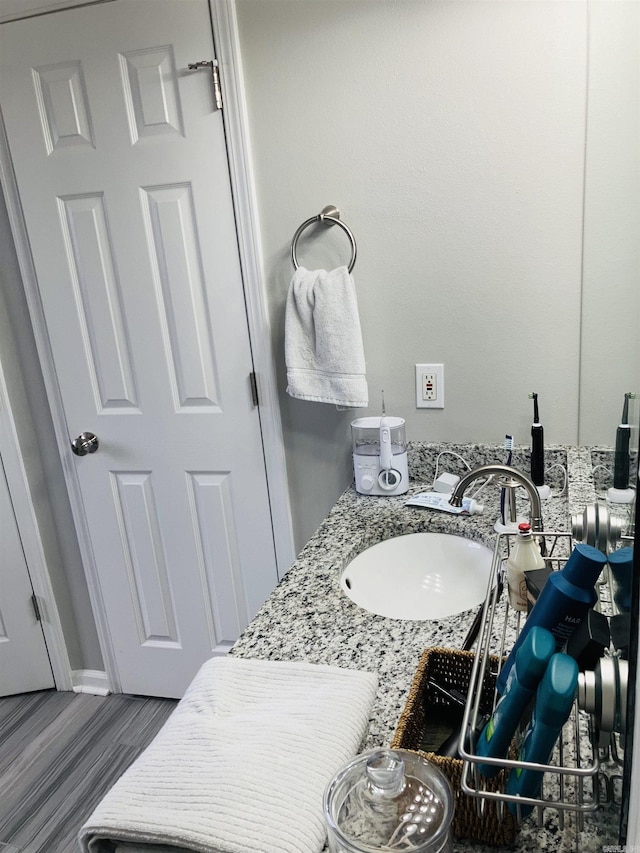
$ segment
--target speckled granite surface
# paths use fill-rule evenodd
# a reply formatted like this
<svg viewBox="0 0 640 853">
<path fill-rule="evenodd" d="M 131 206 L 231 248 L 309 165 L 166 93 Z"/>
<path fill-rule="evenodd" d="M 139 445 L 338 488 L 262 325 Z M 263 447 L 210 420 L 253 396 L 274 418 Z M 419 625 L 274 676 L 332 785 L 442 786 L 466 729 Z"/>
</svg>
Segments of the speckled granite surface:
<svg viewBox="0 0 640 853">
<path fill-rule="evenodd" d="M 499 513 L 499 490 L 492 484 L 482 491 L 484 515 L 463 517 L 403 505 L 410 495 L 430 488 L 440 447 L 414 443 L 409 449 L 410 490 L 406 495 L 395 497 L 363 496 L 348 488 L 300 554 L 296 562 L 234 646 L 231 655 L 276 660 L 303 660 L 377 672 L 380 684 L 363 750 L 390 744 L 422 651 L 433 646 L 460 648 L 477 609 L 441 620 L 406 621 L 381 617 L 359 608 L 344 595 L 339 585 L 340 572 L 355 555 L 383 539 L 407 533 L 429 531 L 460 534 L 493 547 L 496 535 L 492 527 Z M 542 504 L 545 531 L 570 532 L 570 515 L 595 498 L 590 451 L 583 448 L 546 448 L 547 477 L 553 496 Z M 540 828 L 531 817 L 523 823 L 513 849 L 524 851 L 601 851 L 603 845 L 617 843 L 617 808 L 609 805 L 586 817 L 584 828 L 578 833 L 573 813 L 566 813 L 564 830 L 560 828 L 557 812 L 547 809 Z M 470 467 L 504 461 L 504 450 L 486 445 L 446 445 L 447 451 L 461 454 Z M 466 467 L 450 452 L 440 456 L 440 469 L 462 474 Z M 515 448 L 513 465 L 520 470 L 529 471 L 528 449 Z M 463 842 L 455 843 L 455 850 L 482 853 L 490 848 Z M 518 512 L 528 516 L 526 493 L 518 489 Z M 564 474 L 560 466 L 568 469 L 568 488 L 563 494 Z"/>
</svg>

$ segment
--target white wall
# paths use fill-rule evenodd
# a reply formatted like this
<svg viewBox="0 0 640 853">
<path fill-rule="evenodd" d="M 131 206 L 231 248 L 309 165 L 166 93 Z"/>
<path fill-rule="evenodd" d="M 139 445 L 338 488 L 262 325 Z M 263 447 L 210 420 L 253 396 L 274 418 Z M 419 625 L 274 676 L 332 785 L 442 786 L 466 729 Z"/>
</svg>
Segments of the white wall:
<svg viewBox="0 0 640 853">
<path fill-rule="evenodd" d="M 625 392 L 640 392 L 640 6 L 636 0 L 591 0 L 589 99 L 586 153 L 584 268 L 580 413 L 580 444 L 612 443 L 615 427 L 620 417 Z M 640 401 L 633 403 L 631 422 L 637 424 Z M 607 370 L 603 382 L 603 365 Z"/>
<path fill-rule="evenodd" d="M 548 442 L 577 443 L 587 42 L 586 2 L 521 2 L 464 0 L 375 2 L 356 0 L 240 0 L 237 4 L 255 164 L 267 280 L 280 375 L 284 426 L 298 543 L 302 544 L 350 476 L 348 452 L 350 414 L 338 414 L 325 405 L 292 400 L 286 396 L 282 346 L 284 300 L 292 270 L 287 252 L 296 226 L 330 202 L 337 205 L 358 240 L 359 254 L 355 271 L 367 361 L 371 413 L 379 413 L 379 389 L 384 389 L 388 412 L 406 418 L 409 440 L 501 442 L 508 431 L 521 443 L 528 442 L 532 412 L 528 391 L 538 392 Z M 444 362 L 447 406 L 443 411 L 415 409 L 414 363 Z M 348 257 L 348 246 L 322 254 L 328 238 L 319 236 L 298 255 L 305 267 L 337 265 Z"/>
</svg>

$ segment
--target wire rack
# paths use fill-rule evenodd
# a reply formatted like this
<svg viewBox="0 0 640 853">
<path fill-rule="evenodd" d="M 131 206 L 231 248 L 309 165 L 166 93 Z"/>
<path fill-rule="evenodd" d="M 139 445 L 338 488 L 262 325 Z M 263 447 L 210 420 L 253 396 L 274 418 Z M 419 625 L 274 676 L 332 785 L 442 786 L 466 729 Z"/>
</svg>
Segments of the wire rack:
<svg viewBox="0 0 640 853">
<path fill-rule="evenodd" d="M 606 777 L 600 773 L 600 757 L 590 715 L 578 708 L 576 700 L 552 754 L 549 764 L 525 763 L 512 758 L 498 759 L 475 755 L 473 742 L 460 745 L 460 755 L 464 762 L 461 785 L 465 793 L 477 799 L 479 813 L 488 800 L 496 800 L 499 812 L 509 803 L 519 822 L 522 817 L 521 807 L 525 805 L 537 808 L 538 821 L 542 822 L 542 809 L 549 808 L 557 809 L 560 828 L 564 828 L 564 816 L 567 811 L 576 812 L 578 829 L 582 830 L 584 813 L 595 811 L 599 805 L 611 799 L 611 788 Z M 524 615 L 509 607 L 506 586 L 503 595 L 499 595 L 497 582 L 516 535 L 502 533 L 496 539 L 487 595 L 483 606 L 482 621 L 461 731 L 476 731 L 485 709 L 480 710 L 481 687 L 486 676 L 490 676 L 490 655 L 502 660 L 517 638 Z M 496 765 L 506 771 L 523 766 L 544 774 L 539 797 L 534 799 L 507 794 L 504 790 L 487 790 L 485 779 L 477 768 L 479 763 Z M 571 551 L 573 538 L 567 533 L 545 532 L 546 559 L 554 571 L 562 568 Z M 494 708 L 498 697 L 494 690 Z"/>
</svg>

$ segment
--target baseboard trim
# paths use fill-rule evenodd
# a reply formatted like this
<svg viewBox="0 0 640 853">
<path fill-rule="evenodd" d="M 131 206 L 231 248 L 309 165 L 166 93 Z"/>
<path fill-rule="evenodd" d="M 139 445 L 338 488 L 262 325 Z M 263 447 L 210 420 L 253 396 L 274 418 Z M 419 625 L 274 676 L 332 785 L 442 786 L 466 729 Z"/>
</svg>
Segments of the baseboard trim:
<svg viewBox="0 0 640 853">
<path fill-rule="evenodd" d="M 105 696 L 111 693 L 110 683 L 106 671 L 86 670 L 72 670 L 72 677 L 73 691 L 77 693 L 86 693 L 101 696 Z"/>
</svg>

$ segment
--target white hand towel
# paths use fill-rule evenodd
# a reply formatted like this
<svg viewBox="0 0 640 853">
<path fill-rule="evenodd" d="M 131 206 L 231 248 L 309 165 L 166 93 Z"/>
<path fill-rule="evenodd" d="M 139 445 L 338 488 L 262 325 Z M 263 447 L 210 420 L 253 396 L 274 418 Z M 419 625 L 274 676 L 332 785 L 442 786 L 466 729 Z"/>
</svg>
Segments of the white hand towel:
<svg viewBox="0 0 640 853">
<path fill-rule="evenodd" d="M 337 770 L 357 752 L 366 730 L 377 686 L 376 674 L 304 663 L 251 660 L 230 657 L 213 659 L 204 664 L 168 721 L 144 752 L 107 793 L 80 831 L 81 850 L 98 853 L 119 849 L 141 851 L 167 845 L 169 849 L 202 853 L 318 853 L 327 839 L 321 803 L 324 789 Z"/>
<path fill-rule="evenodd" d="M 346 408 L 368 406 L 368 390 L 365 374 L 366 368 L 355 286 L 346 265 L 331 271 L 320 270 L 310 271 L 300 266 L 293 275 L 287 298 L 285 316 L 285 356 L 288 384 L 287 391 L 293 398 L 334 404 Z"/>
</svg>

